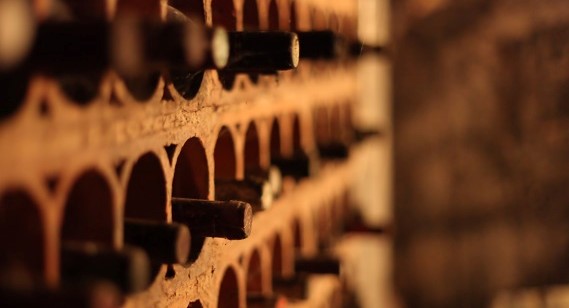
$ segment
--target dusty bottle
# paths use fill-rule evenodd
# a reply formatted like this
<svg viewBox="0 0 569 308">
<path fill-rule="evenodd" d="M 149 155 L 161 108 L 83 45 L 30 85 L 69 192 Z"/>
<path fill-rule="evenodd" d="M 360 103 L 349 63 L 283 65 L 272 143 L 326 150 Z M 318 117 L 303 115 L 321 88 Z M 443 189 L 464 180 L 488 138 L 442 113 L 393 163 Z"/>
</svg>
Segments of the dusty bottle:
<svg viewBox="0 0 569 308">
<path fill-rule="evenodd" d="M 125 219 L 124 224 L 124 243 L 141 248 L 147 253 L 151 261 L 155 263 L 178 264 L 185 264 L 188 259 L 191 243 L 191 239 L 190 232 L 187 226 L 181 224 L 160 222 L 138 219 Z"/>
<path fill-rule="evenodd" d="M 142 250 L 138 248 L 126 246 L 120 250 L 116 250 L 110 247 L 88 242 L 67 242 L 62 244 L 61 251 L 61 274 L 62 280 L 66 283 L 76 283 L 83 284 L 101 280 L 113 282 L 122 292 L 131 293 L 142 291 L 150 285 L 150 262 L 146 253 Z"/>
</svg>

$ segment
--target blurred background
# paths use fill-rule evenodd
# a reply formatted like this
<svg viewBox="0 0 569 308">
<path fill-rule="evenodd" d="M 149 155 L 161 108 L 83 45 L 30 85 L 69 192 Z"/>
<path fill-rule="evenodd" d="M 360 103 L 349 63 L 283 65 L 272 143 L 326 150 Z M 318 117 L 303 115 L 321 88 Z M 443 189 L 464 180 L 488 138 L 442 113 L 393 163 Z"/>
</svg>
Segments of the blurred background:
<svg viewBox="0 0 569 308">
<path fill-rule="evenodd" d="M 395 226 L 394 281 L 397 291 L 405 306 L 414 307 L 568 307 L 566 285 L 569 281 L 569 87 L 569 2 L 563 1 L 408 0 L 392 2 L 394 167 L 394 206 Z"/>
</svg>

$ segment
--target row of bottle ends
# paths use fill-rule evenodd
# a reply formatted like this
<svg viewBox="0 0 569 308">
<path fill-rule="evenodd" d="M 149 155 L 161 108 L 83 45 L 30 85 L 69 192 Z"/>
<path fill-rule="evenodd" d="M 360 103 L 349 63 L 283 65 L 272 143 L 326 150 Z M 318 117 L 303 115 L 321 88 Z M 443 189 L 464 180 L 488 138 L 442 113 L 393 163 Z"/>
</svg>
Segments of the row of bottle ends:
<svg viewBox="0 0 569 308">
<path fill-rule="evenodd" d="M 32 17 L 32 8 L 28 1 L 1 0 L 0 8 L 0 73 L 5 74 L 27 72 L 37 72 L 52 74 L 78 73 L 110 69 L 127 78 L 151 72 L 176 69 L 194 72 L 209 69 L 215 69 L 238 73 L 242 72 L 269 73 L 297 68 L 300 59 L 337 59 L 357 56 L 367 51 L 384 52 L 382 46 L 367 46 L 357 41 L 349 41 L 337 33 L 328 30 L 291 32 L 281 31 L 227 31 L 220 27 L 208 28 L 198 22 L 194 22 L 173 7 L 167 7 L 166 21 L 129 17 L 119 18 L 113 21 L 89 21 L 55 17 L 36 23 Z"/>
<path fill-rule="evenodd" d="M 119 250 L 93 242 L 69 239 L 62 242 L 60 264 L 61 286 L 56 289 L 45 289 L 31 278 L 27 281 L 32 284 L 22 286 L 22 277 L 34 275 L 27 272 L 19 272 L 18 261 L 6 261 L 0 283 L 0 303 L 26 306 L 47 300 L 55 307 L 66 307 L 70 302 L 82 306 L 92 307 L 92 303 L 105 299 L 113 299 L 112 303 L 119 303 L 123 295 L 144 291 L 152 281 L 152 270 L 163 264 L 179 264 L 187 266 L 196 261 L 200 255 L 206 238 L 223 238 L 231 240 L 245 240 L 251 233 L 254 213 L 270 209 L 274 199 L 280 197 L 284 177 L 297 181 L 317 175 L 319 163 L 339 162 L 348 158 L 351 144 L 344 142 L 329 142 L 317 146 L 319 154 L 307 154 L 301 151 L 288 158 L 275 158 L 268 169 L 251 168 L 246 171 L 245 179 L 215 179 L 216 200 L 172 198 L 172 223 L 136 218 L 125 218 L 123 228 L 124 247 Z M 340 259 L 324 254 L 308 258 L 298 254 L 294 266 L 296 273 L 294 277 L 274 277 L 273 286 L 279 295 L 273 296 L 253 296 L 250 301 L 263 303 L 290 298 L 302 299 L 306 295 L 304 284 L 308 274 L 340 274 Z M 367 226 L 355 215 L 342 215 L 343 219 L 332 232 L 339 235 L 346 232 L 385 233 L 384 229 Z M 357 144 L 369 138 L 378 137 L 379 132 L 355 132 L 353 141 Z M 114 307 L 103 305 L 94 305 L 98 307 Z"/>
</svg>

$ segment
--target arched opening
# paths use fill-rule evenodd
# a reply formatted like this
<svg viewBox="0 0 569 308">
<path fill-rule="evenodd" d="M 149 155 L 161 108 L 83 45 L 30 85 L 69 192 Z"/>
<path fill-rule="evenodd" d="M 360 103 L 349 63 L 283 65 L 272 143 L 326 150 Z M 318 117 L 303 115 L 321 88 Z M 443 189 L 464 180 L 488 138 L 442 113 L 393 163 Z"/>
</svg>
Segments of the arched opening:
<svg viewBox="0 0 569 308">
<path fill-rule="evenodd" d="M 91 71 L 93 72 L 70 73 L 64 73 L 56 74 L 56 77 L 59 87 L 66 97 L 70 99 L 72 103 L 82 106 L 90 104 L 100 93 L 100 86 L 103 79 L 103 75 L 102 71 Z"/>
<path fill-rule="evenodd" d="M 254 294 L 258 294 L 262 293 L 262 269 L 260 255 L 256 248 L 253 252 L 249 261 L 247 275 L 247 293 L 249 294 L 253 293 Z"/>
<path fill-rule="evenodd" d="M 244 30 L 259 30 L 259 14 L 257 4 L 257 0 L 245 0 L 243 7 L 243 26 Z"/>
<path fill-rule="evenodd" d="M 125 205 L 125 218 L 136 218 L 162 221 L 166 221 L 166 195 L 165 178 L 161 163 L 157 156 L 152 153 L 146 153 L 140 157 L 133 167 L 127 187 L 127 191 Z"/>
<path fill-rule="evenodd" d="M 329 222 L 330 228 L 330 232 L 333 236 L 337 236 L 340 226 L 340 221 L 341 217 L 339 215 L 339 210 L 340 204 L 339 200 L 335 197 L 331 200 L 329 211 L 330 223 Z"/>
<path fill-rule="evenodd" d="M 292 2 L 291 0 L 290 13 L 289 17 L 290 27 L 291 31 L 296 31 L 298 27 L 297 16 L 297 2 L 293 0 Z"/>
<path fill-rule="evenodd" d="M 282 241 L 280 235 L 276 234 L 273 244 L 272 255 L 272 271 L 273 277 L 280 278 L 278 277 L 283 277 L 283 252 Z"/>
<path fill-rule="evenodd" d="M 44 267 L 44 256 L 43 223 L 36 203 L 26 192 L 19 190 L 15 190 L 4 193 L 0 199 L 0 247 L 2 247 L 2 253 L 0 253 L 0 280 L 9 282 L 12 278 L 27 282 L 41 281 L 43 277 Z"/>
<path fill-rule="evenodd" d="M 58 85 L 62 92 L 75 104 L 83 106 L 92 102 L 96 97 L 100 95 L 100 88 L 105 73 L 102 67 L 100 70 L 92 71 L 59 72 L 54 74 L 55 79 L 58 81 Z M 100 21 L 106 19 L 107 5 L 104 1 L 77 1 L 65 0 L 63 5 L 60 2 L 58 9 L 52 9 L 52 18 L 71 19 L 75 21 L 82 21 L 91 20 Z M 79 41 L 73 39 L 75 47 L 66 46 L 70 49 L 77 50 L 88 50 L 98 48 L 97 44 L 94 40 L 87 38 L 82 35 L 83 40 Z M 56 50 L 55 54 L 60 54 Z"/>
<path fill-rule="evenodd" d="M 300 251 L 302 247 L 303 244 L 300 223 L 298 219 L 295 219 L 293 222 L 293 232 L 294 246 L 296 251 Z"/>
<path fill-rule="evenodd" d="M 105 178 L 98 172 L 94 170 L 88 170 L 77 179 L 70 192 L 66 203 L 61 233 L 62 243 L 66 241 L 90 241 L 112 245 L 113 241 L 114 222 L 113 207 L 113 198 L 111 189 Z"/>
<path fill-rule="evenodd" d="M 209 190 L 209 176 L 208 163 L 204 148 L 201 142 L 196 136 L 186 141 L 177 159 L 172 187 L 172 198 L 179 198 L 207 199 Z M 202 237 L 192 236 L 191 241 L 190 260 L 196 260 L 199 256 L 206 239 Z"/>
<path fill-rule="evenodd" d="M 337 105 L 333 105 L 330 109 L 329 126 L 330 133 L 329 134 L 331 138 L 336 139 L 342 139 L 342 138 L 346 133 L 346 129 L 344 125 L 345 123 L 342 118 L 341 111 L 341 107 Z"/>
<path fill-rule="evenodd" d="M 339 20 L 338 16 L 336 14 L 332 14 L 329 16 L 328 27 L 329 29 L 337 33 L 340 31 L 340 27 Z"/>
<path fill-rule="evenodd" d="M 300 152 L 302 150 L 301 139 L 301 133 L 300 120 L 298 115 L 294 115 L 292 131 L 293 150 L 296 154 L 296 152 Z"/>
<path fill-rule="evenodd" d="M 330 204 L 326 203 L 325 205 L 320 207 L 315 214 L 317 216 L 316 223 L 317 223 L 318 237 L 320 241 L 320 246 L 325 247 L 329 244 L 332 236 L 331 231 L 331 225 Z"/>
<path fill-rule="evenodd" d="M 240 306 L 239 295 L 239 290 L 237 276 L 234 269 L 228 268 L 225 272 L 222 279 L 219 290 L 218 299 L 218 307 L 223 308 L 237 308 Z"/>
<path fill-rule="evenodd" d="M 257 0 L 245 0 L 243 7 L 243 31 L 254 31 L 259 30 L 260 26 L 260 21 Z M 247 75 L 249 79 L 253 84 L 257 84 L 259 80 L 259 73 L 250 72 Z"/>
<path fill-rule="evenodd" d="M 328 24 L 327 18 L 323 11 L 319 9 L 315 8 L 313 8 L 310 13 L 311 21 L 311 26 L 312 30 L 327 30 Z"/>
<path fill-rule="evenodd" d="M 167 77 L 168 82 L 173 86 L 178 95 L 187 100 L 194 98 L 200 90 L 204 75 L 204 70 L 193 70 L 183 67 L 178 68 L 171 68 L 168 70 Z M 197 25 L 204 25 L 205 18 L 205 14 L 202 1 L 189 1 L 175 0 L 168 3 L 174 10 L 169 7 L 166 17 L 167 21 L 178 21 L 185 18 L 179 17 L 180 12 L 186 16 L 188 20 Z"/>
<path fill-rule="evenodd" d="M 281 155 L 281 146 L 280 131 L 280 127 L 279 122 L 277 118 L 276 117 L 273 121 L 270 134 L 270 153 L 271 157 L 280 157 Z"/>
<path fill-rule="evenodd" d="M 214 150 L 215 176 L 216 179 L 231 179 L 235 178 L 236 174 L 236 163 L 235 146 L 232 135 L 229 129 L 224 126 L 219 132 Z"/>
<path fill-rule="evenodd" d="M 203 308 L 203 306 L 200 300 L 195 300 L 197 301 L 190 302 L 187 307 L 188 308 Z"/>
<path fill-rule="evenodd" d="M 269 20 L 269 29 L 272 30 L 279 30 L 279 14 L 277 0 L 271 0 L 270 3 L 269 8 L 269 12 L 268 16 Z"/>
<path fill-rule="evenodd" d="M 212 10 L 212 22 L 214 26 L 220 26 L 228 30 L 228 31 L 232 31 L 236 29 L 236 14 L 233 1 L 231 0 L 212 0 L 211 6 Z M 190 0 L 185 2 L 191 2 Z"/>
<path fill-rule="evenodd" d="M 232 89 L 235 83 L 236 78 L 237 74 L 233 72 L 220 70 L 219 72 L 218 70 L 218 78 L 223 88 L 224 89 L 228 91 Z"/>
<path fill-rule="evenodd" d="M 187 100 L 193 99 L 198 93 L 201 87 L 204 75 L 204 71 L 191 71 L 187 69 L 181 68 L 173 68 L 168 71 L 168 80 L 173 86 L 176 92 L 182 97 Z"/>
<path fill-rule="evenodd" d="M 342 28 L 342 34 L 349 39 L 356 39 L 357 37 L 357 21 L 353 18 L 347 15 L 342 18 L 341 24 Z"/>
<path fill-rule="evenodd" d="M 201 142 L 196 136 L 187 141 L 182 148 L 180 153 L 177 159 L 172 188 L 172 196 L 175 197 L 184 198 L 207 199 L 209 188 L 209 178 L 208 163 L 204 148 Z"/>
<path fill-rule="evenodd" d="M 252 170 L 260 170 L 260 147 L 258 133 L 256 126 L 254 122 L 250 122 L 250 123 L 246 131 L 244 153 L 245 171 Z"/>
<path fill-rule="evenodd" d="M 158 71 L 148 71 L 132 76 L 120 76 L 122 81 L 132 97 L 139 102 L 144 102 L 150 99 L 155 94 L 160 81 L 161 73 Z M 160 20 L 161 16 L 160 1 L 152 0 L 117 0 L 116 7 L 115 19 L 120 19 L 126 16 L 134 16 L 145 19 Z"/>
<path fill-rule="evenodd" d="M 155 93 L 159 83 L 161 75 L 159 72 L 149 72 L 134 76 L 121 76 L 122 81 L 129 93 L 135 100 L 139 102 L 143 102 L 149 100 Z"/>
<path fill-rule="evenodd" d="M 166 182 L 162 166 L 158 157 L 154 154 L 150 152 L 140 157 L 133 167 L 127 187 L 127 192 L 125 204 L 125 210 L 124 219 L 140 219 L 166 222 Z M 151 271 L 153 276 L 156 276 L 159 272 L 161 264 L 153 262 Z M 167 278 L 176 274 L 171 267 L 171 271 L 167 271 Z M 126 237 L 125 239 L 126 244 L 131 244 Z"/>
<path fill-rule="evenodd" d="M 349 103 L 345 103 L 344 106 L 342 113 L 343 113 L 342 125 L 347 131 L 351 132 L 354 130 L 353 121 L 352 105 Z"/>
<path fill-rule="evenodd" d="M 314 125 L 316 141 L 319 143 L 325 143 L 330 141 L 330 122 L 328 117 L 328 113 L 325 107 L 317 107 L 313 113 L 314 117 L 314 122 L 313 120 Z"/>
</svg>

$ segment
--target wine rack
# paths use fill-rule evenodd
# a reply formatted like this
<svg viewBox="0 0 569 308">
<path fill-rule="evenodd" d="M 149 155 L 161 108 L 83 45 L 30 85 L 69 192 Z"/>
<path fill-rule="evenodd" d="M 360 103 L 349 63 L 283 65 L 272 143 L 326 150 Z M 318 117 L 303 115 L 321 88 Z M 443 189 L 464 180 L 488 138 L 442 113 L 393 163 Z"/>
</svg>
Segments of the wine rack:
<svg viewBox="0 0 569 308">
<path fill-rule="evenodd" d="M 127 80 L 111 69 L 89 79 L 97 85 L 77 94 L 72 87 L 79 79 L 67 80 L 47 74 L 32 74 L 23 90 L 5 82 L 0 91 L 11 94 L 9 103 L 2 102 L 0 130 L 0 246 L 8 251 L 1 280 L 10 287 L 18 280 L 55 292 L 72 288 L 66 278 L 62 247 L 69 242 L 93 242 L 119 252 L 131 247 L 124 240 L 124 219 L 139 219 L 173 223 L 172 203 L 174 198 L 216 200 L 216 179 L 245 180 L 250 169 L 267 170 L 276 158 L 292 158 L 298 153 L 317 153 L 319 143 L 339 139 L 361 128 L 379 130 L 367 138 L 351 138 L 348 152 L 341 158 L 318 158 L 318 170 L 298 179 L 285 175 L 282 179 L 282 191 L 265 210 L 253 211 L 251 231 L 246 239 L 192 238 L 189 263 L 151 266 L 149 285 L 127 293 L 119 302 L 123 307 L 256 307 L 254 297 L 260 297 L 263 306 L 341 307 L 361 281 L 362 269 L 353 270 L 362 262 L 388 264 L 390 240 L 387 234 L 358 236 L 341 232 L 352 212 L 359 207 L 361 211 L 382 212 L 371 222 L 383 226 L 389 223 L 388 201 L 366 203 L 366 190 L 378 193 L 381 200 L 388 200 L 390 134 L 387 108 L 379 113 L 379 119 L 361 120 L 368 108 L 360 101 L 362 84 L 378 84 L 371 89 L 387 97 L 388 77 L 376 76 L 362 69 L 362 62 L 379 62 L 388 67 L 385 55 L 340 58 L 332 61 L 301 59 L 295 70 L 257 74 L 244 72 L 234 73 L 207 69 L 187 80 L 189 90 L 183 93 L 173 83 L 174 74 L 153 74 L 142 80 Z M 358 39 L 358 8 L 355 2 L 331 2 L 311 0 L 200 0 L 125 0 L 109 1 L 89 0 L 80 2 L 64 1 L 73 17 L 83 20 L 117 20 L 133 15 L 152 20 L 166 20 L 168 5 L 185 14 L 195 23 L 223 27 L 227 30 L 294 31 L 330 30 L 352 41 Z M 335 255 L 347 273 L 319 275 L 301 275 L 295 268 L 295 258 L 323 255 Z M 33 1 L 34 17 L 40 21 L 50 14 L 54 1 Z M 373 256 L 362 257 L 354 252 L 365 250 L 366 245 L 381 245 L 380 260 Z M 366 293 L 390 289 L 384 277 L 382 285 L 367 285 Z M 125 258 L 137 259 L 134 251 Z M 296 296 L 282 296 L 290 291 Z M 281 278 L 289 282 L 276 283 Z"/>
</svg>

